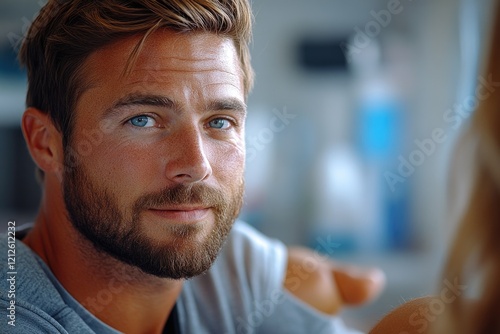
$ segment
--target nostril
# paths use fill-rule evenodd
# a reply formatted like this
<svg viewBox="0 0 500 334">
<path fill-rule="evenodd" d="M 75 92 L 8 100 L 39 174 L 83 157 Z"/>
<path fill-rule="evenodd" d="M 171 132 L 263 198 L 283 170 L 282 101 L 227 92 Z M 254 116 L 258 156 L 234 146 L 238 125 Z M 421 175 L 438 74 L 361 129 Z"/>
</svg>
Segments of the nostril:
<svg viewBox="0 0 500 334">
<path fill-rule="evenodd" d="M 191 176 L 188 174 L 178 174 L 180 175 L 176 175 L 175 178 L 180 179 L 191 179 Z"/>
<path fill-rule="evenodd" d="M 167 177 L 173 181 L 178 182 L 196 182 L 204 180 L 210 176 L 212 172 L 211 166 L 206 160 L 198 162 L 199 163 L 182 161 L 182 159 L 175 161 L 171 161 L 166 167 L 166 171 Z"/>
</svg>

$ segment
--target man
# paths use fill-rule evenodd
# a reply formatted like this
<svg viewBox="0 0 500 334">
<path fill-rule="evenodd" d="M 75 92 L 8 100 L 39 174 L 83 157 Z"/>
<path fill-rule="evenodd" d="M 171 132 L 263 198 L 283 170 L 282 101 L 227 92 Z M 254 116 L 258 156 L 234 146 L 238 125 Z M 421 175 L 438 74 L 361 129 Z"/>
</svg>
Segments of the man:
<svg viewBox="0 0 500 334">
<path fill-rule="evenodd" d="M 43 191 L 42 203 L 34 226 L 17 245 L 15 323 L 7 331 L 79 333 L 151 333 L 174 332 L 191 333 L 312 332 L 346 330 L 336 317 L 326 317 L 320 312 L 334 314 L 344 304 L 356 304 L 373 298 L 383 285 L 383 276 L 376 270 L 360 275 L 348 270 L 335 270 L 331 263 L 304 249 L 287 250 L 281 243 L 267 239 L 241 222 L 234 223 L 241 207 L 243 190 L 245 102 L 252 85 L 248 46 L 251 34 L 251 10 L 246 0 L 92 1 L 54 1 L 47 4 L 33 23 L 20 52 L 20 58 L 28 72 L 27 108 L 22 121 L 23 132 L 32 157 L 39 168 Z M 2 309 L 8 308 L 12 300 L 2 295 Z"/>
</svg>

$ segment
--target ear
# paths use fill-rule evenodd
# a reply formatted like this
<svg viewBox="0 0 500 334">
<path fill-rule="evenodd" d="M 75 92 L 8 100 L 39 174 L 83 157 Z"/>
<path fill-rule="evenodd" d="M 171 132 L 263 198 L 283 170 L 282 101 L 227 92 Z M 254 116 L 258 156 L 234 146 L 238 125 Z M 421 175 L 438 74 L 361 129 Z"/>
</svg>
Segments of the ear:
<svg viewBox="0 0 500 334">
<path fill-rule="evenodd" d="M 47 174 L 54 173 L 58 176 L 62 175 L 63 158 L 62 137 L 61 133 L 57 130 L 49 116 L 38 109 L 30 107 L 24 112 L 22 120 L 22 131 L 32 158 L 39 168 Z"/>
</svg>

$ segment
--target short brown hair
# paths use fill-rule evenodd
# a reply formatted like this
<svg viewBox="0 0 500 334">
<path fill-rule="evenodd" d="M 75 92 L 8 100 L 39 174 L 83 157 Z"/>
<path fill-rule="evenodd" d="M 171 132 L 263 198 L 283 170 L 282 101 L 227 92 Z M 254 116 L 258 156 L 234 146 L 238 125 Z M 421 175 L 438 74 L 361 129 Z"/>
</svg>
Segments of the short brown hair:
<svg viewBox="0 0 500 334">
<path fill-rule="evenodd" d="M 20 50 L 19 57 L 21 64 L 26 66 L 28 75 L 28 90 L 26 102 L 28 107 L 35 107 L 47 113 L 63 136 L 63 146 L 67 145 L 72 129 L 73 110 L 79 97 L 84 90 L 82 76 L 82 64 L 91 53 L 121 38 L 142 34 L 144 39 L 157 28 L 167 28 L 179 32 L 206 31 L 230 37 L 234 41 L 241 65 L 244 83 L 245 95 L 247 96 L 253 84 L 253 72 L 250 64 L 249 45 L 251 38 L 252 14 L 248 0 L 68 0 L 49 0 L 32 24 Z"/>
</svg>

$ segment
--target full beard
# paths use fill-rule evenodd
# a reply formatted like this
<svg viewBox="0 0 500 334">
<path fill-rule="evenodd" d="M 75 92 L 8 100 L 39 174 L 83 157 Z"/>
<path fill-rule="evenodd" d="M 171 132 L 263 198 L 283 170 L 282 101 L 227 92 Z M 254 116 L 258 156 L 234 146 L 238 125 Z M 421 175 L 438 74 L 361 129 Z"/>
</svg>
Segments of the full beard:
<svg viewBox="0 0 500 334">
<path fill-rule="evenodd" d="M 242 176 L 234 192 L 230 194 L 226 194 L 220 190 L 201 184 L 180 184 L 162 191 L 141 196 L 135 202 L 127 216 L 119 209 L 118 202 L 105 188 L 99 187 L 93 183 L 81 164 L 78 166 L 65 168 L 63 187 L 64 199 L 69 219 L 76 230 L 93 244 L 95 249 L 123 262 L 140 269 L 144 272 L 158 277 L 174 279 L 185 279 L 200 275 L 210 268 L 222 247 L 240 210 L 242 203 L 244 186 Z M 147 236 L 143 229 L 143 225 L 148 223 L 140 219 L 142 214 L 147 208 L 180 204 L 193 204 L 211 207 L 215 218 L 214 228 L 207 232 L 201 230 L 204 224 L 186 225 L 166 225 L 158 229 L 159 234 L 165 233 L 168 242 L 159 242 Z M 200 234 L 206 234 L 200 241 Z"/>
</svg>

